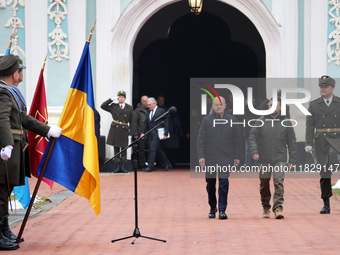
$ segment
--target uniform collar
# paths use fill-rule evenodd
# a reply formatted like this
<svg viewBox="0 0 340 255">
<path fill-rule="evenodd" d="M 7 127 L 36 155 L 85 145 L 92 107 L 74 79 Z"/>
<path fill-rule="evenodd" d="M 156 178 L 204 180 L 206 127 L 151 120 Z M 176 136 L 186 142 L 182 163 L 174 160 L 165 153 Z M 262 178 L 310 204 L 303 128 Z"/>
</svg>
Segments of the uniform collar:
<svg viewBox="0 0 340 255">
<path fill-rule="evenodd" d="M 323 99 L 325 103 L 326 104 L 329 106 L 331 103 L 333 99 L 333 93 L 331 97 L 331 98 L 328 99 L 323 98 Z M 329 101 L 328 105 L 327 103 L 327 99 Z"/>
</svg>

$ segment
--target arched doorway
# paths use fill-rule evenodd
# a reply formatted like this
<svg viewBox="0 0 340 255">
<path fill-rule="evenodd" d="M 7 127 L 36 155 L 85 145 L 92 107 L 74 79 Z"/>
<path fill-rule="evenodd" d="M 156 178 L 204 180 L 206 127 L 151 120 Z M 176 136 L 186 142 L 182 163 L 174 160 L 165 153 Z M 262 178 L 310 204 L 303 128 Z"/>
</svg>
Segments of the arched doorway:
<svg viewBox="0 0 340 255">
<path fill-rule="evenodd" d="M 205 1 L 204 6 L 204 12 L 198 16 L 191 15 L 188 11 L 187 2 L 182 1 L 164 7 L 147 20 L 138 33 L 133 50 L 133 104 L 137 104 L 141 95 L 154 96 L 165 95 L 167 107 L 174 105 L 178 108 L 178 115 L 182 129 L 177 130 L 180 142 L 178 148 L 168 150 L 171 161 L 179 165 L 188 164 L 190 159 L 189 150 L 190 116 L 189 92 L 190 77 L 266 77 L 266 56 L 264 43 L 258 31 L 252 22 L 242 13 L 230 5 L 217 1 Z M 265 96 L 265 87 L 258 88 L 257 93 Z"/>
</svg>

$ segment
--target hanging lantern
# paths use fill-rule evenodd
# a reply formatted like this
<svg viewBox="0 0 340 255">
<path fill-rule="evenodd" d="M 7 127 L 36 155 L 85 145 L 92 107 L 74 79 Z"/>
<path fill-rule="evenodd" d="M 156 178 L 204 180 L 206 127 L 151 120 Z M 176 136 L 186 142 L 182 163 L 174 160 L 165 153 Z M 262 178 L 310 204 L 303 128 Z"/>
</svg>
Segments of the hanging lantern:
<svg viewBox="0 0 340 255">
<path fill-rule="evenodd" d="M 202 9 L 203 0 L 188 0 L 190 8 L 192 13 L 196 15 L 199 15 Z"/>
</svg>

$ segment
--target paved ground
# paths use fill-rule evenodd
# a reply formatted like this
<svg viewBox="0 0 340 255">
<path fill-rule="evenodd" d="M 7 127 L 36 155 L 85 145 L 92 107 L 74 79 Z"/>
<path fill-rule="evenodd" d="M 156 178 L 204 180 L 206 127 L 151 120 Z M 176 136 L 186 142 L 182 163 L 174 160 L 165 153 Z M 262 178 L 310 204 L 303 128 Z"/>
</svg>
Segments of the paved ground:
<svg viewBox="0 0 340 255">
<path fill-rule="evenodd" d="M 340 199 L 338 195 L 331 198 L 331 215 L 320 215 L 321 203 L 318 178 L 285 178 L 284 220 L 277 220 L 271 215 L 271 219 L 261 219 L 262 211 L 258 189 L 259 183 L 258 178 L 230 178 L 229 202 L 227 212 L 229 219 L 224 221 L 217 219 L 208 219 L 207 215 L 209 210 L 205 188 L 205 179 L 190 178 L 189 170 L 172 170 L 168 172 L 157 171 L 150 173 L 138 172 L 139 192 L 139 228 L 142 235 L 164 239 L 166 243 L 138 237 L 135 244 L 131 245 L 133 238 L 113 243 L 110 240 L 132 235 L 135 228 L 134 204 L 133 173 L 117 175 L 101 174 L 101 197 L 102 209 L 101 214 L 97 217 L 85 198 L 75 195 L 71 195 L 48 211 L 44 210 L 30 219 L 27 224 L 24 233 L 25 242 L 20 244 L 21 249 L 5 254 L 70 254 L 74 255 L 81 254 L 149 254 L 274 254 L 339 254 L 340 244 Z M 50 196 L 66 189 L 56 184 L 52 192 L 46 184 L 42 184 L 38 196 Z M 14 233 L 18 233 L 21 223 L 12 225 Z M 36 180 L 32 178 L 31 185 L 32 190 Z"/>
</svg>

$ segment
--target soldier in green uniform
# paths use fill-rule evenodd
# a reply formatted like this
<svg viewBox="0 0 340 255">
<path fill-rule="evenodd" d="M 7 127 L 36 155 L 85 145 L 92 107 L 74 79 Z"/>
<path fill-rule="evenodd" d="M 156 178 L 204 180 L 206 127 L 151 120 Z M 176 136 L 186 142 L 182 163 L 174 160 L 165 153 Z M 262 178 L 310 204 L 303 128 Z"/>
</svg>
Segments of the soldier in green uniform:
<svg viewBox="0 0 340 255">
<path fill-rule="evenodd" d="M 19 245 L 15 243 L 17 237 L 9 230 L 8 221 L 8 199 L 14 187 L 24 185 L 25 173 L 25 169 L 23 159 L 23 147 L 22 142 L 23 128 L 31 131 L 43 136 L 52 136 L 56 138 L 60 136 L 61 132 L 61 128 L 55 127 L 50 127 L 42 123 L 30 116 L 23 111 L 20 100 L 12 88 L 13 84 L 17 84 L 19 77 L 19 63 L 14 55 L 10 54 L 0 58 L 0 146 L 1 150 L 0 171 L 0 230 L 0 250 L 14 250 L 19 248 Z"/>
<path fill-rule="evenodd" d="M 107 140 L 107 144 L 114 146 L 114 151 L 115 155 L 128 145 L 128 137 L 132 120 L 133 107 L 125 102 L 126 96 L 126 92 L 122 90 L 117 93 L 117 97 L 111 98 L 102 103 L 101 108 L 106 111 L 110 112 L 113 118 L 109 132 Z M 125 151 L 118 156 L 118 157 L 114 160 L 120 164 L 120 168 L 114 171 L 117 172 L 121 171 L 128 172 L 124 165 L 127 156 Z"/>
<path fill-rule="evenodd" d="M 324 203 L 324 207 L 321 209 L 320 214 L 330 214 L 330 198 L 332 195 L 331 181 L 332 169 L 332 164 L 340 162 L 340 98 L 334 95 L 333 93 L 335 85 L 335 80 L 328 76 L 324 75 L 319 79 L 320 95 L 322 96 L 310 102 L 308 111 L 312 114 L 306 116 L 306 144 L 305 151 L 309 153 L 315 150 L 317 162 L 322 168 L 320 174 L 321 197 Z"/>
</svg>

